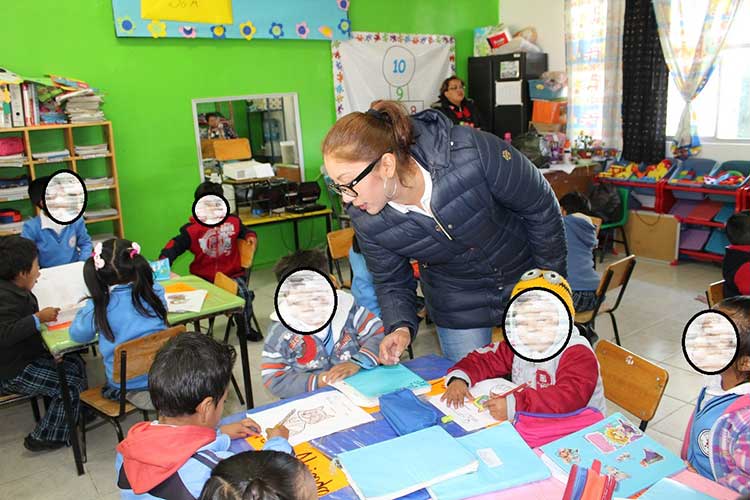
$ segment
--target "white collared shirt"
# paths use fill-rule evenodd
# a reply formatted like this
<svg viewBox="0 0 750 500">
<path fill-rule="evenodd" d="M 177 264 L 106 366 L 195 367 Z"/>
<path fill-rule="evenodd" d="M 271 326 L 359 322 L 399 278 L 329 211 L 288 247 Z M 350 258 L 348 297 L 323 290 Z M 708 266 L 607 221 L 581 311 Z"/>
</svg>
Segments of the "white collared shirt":
<svg viewBox="0 0 750 500">
<path fill-rule="evenodd" d="M 50 229 L 54 231 L 59 236 L 63 230 L 65 226 L 57 223 L 51 219 L 43 212 L 40 215 L 40 224 L 42 229 Z"/>
<path fill-rule="evenodd" d="M 416 212 L 431 218 L 434 218 L 431 212 L 430 205 L 432 190 L 432 180 L 428 171 L 417 163 L 424 180 L 424 192 L 420 201 L 422 207 L 414 205 L 404 205 L 393 201 L 389 201 L 388 204 L 395 209 L 404 214 L 408 213 L 410 211 Z"/>
</svg>

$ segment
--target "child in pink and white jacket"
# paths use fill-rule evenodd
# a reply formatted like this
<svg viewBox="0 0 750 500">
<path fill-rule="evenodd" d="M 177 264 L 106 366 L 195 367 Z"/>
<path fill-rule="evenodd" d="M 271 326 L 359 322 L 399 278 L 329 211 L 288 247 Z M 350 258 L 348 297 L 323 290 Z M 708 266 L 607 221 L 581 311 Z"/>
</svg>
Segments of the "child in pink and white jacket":
<svg viewBox="0 0 750 500">
<path fill-rule="evenodd" d="M 742 494 L 750 494 L 750 296 L 738 296 L 723 300 L 713 308 L 726 314 L 737 326 L 740 340 L 736 359 L 725 371 L 711 378 L 709 384 L 700 391 L 695 410 L 687 427 L 681 455 L 696 472 Z"/>
</svg>

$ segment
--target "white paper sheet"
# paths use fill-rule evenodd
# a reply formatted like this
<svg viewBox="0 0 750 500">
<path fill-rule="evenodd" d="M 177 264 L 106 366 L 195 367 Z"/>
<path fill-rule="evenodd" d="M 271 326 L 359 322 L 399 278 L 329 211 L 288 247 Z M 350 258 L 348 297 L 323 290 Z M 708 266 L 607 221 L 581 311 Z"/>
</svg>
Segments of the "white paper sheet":
<svg viewBox="0 0 750 500">
<path fill-rule="evenodd" d="M 524 82 L 520 80 L 515 81 L 495 81 L 495 100 L 496 106 L 505 105 L 523 105 L 522 96 L 522 86 Z"/>
<path fill-rule="evenodd" d="M 207 294 L 207 290 L 196 290 L 192 291 L 184 292 L 166 293 L 165 295 L 167 302 L 167 308 L 169 313 L 200 312 Z"/>
<path fill-rule="evenodd" d="M 57 322 L 48 323 L 48 327 L 72 321 L 77 311 L 84 305 L 84 301 L 89 293 L 83 278 L 83 268 L 84 262 L 76 262 L 70 264 L 42 269 L 39 278 L 31 292 L 37 297 L 40 311 L 46 307 L 60 307 Z"/>
<path fill-rule="evenodd" d="M 373 417 L 350 401 L 347 397 L 336 391 L 326 391 L 308 397 L 255 413 L 251 413 L 247 416 L 253 419 L 264 429 L 273 427 L 283 420 L 292 409 L 296 410 L 295 414 L 285 423 L 290 432 L 289 441 L 292 446 L 366 423 L 374 421 Z"/>
<path fill-rule="evenodd" d="M 499 422 L 489 414 L 489 411 L 482 408 L 482 403 L 489 397 L 490 391 L 494 389 L 494 392 L 506 392 L 514 389 L 517 385 L 503 378 L 496 378 L 482 381 L 470 389 L 471 394 L 476 398 L 470 402 L 465 402 L 463 406 L 457 409 L 448 406 L 446 402 L 441 400 L 441 395 L 432 396 L 428 401 L 439 410 L 446 415 L 452 417 L 454 421 L 464 429 L 469 432 L 483 428 Z"/>
</svg>

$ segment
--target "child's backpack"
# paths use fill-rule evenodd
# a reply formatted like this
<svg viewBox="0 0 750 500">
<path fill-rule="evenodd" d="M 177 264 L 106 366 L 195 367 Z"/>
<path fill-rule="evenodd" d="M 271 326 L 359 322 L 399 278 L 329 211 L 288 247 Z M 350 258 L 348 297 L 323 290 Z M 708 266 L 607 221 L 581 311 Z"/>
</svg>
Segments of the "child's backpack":
<svg viewBox="0 0 750 500">
<path fill-rule="evenodd" d="M 618 190 L 614 185 L 605 183 L 598 183 L 593 186 L 590 193 L 589 198 L 591 205 L 592 215 L 602 218 L 604 223 L 615 222 L 621 218 L 622 204 Z"/>
</svg>

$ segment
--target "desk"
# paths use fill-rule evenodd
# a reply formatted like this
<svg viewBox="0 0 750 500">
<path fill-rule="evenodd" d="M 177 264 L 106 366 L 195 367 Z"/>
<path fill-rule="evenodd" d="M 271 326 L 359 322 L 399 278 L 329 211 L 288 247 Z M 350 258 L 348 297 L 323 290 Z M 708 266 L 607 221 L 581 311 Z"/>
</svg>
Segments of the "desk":
<svg viewBox="0 0 750 500">
<path fill-rule="evenodd" d="M 169 313 L 167 320 L 169 325 L 173 326 L 222 315 L 236 315 L 237 333 L 241 358 L 245 396 L 249 409 L 254 406 L 252 393 L 251 378 L 246 338 L 248 326 L 244 318 L 244 299 L 228 292 L 196 276 L 188 275 L 160 282 L 164 286 L 180 283 L 208 292 L 201 311 L 196 313 Z M 76 343 L 71 339 L 67 328 L 51 331 L 43 326 L 41 335 L 45 344 L 54 357 L 59 359 L 65 354 L 77 351 L 97 341 L 95 340 L 85 344 Z M 76 425 L 72 418 L 73 413 L 64 371 L 61 362 L 57 364 L 63 398 L 63 403 L 67 418 L 71 428 L 71 442 L 79 476 L 84 473 L 82 457 L 79 444 Z"/>
<path fill-rule="evenodd" d="M 578 191 L 586 195 L 593 183 L 593 179 L 597 167 L 601 166 L 597 163 L 584 166 L 576 166 L 570 174 L 567 173 L 560 168 L 540 169 L 544 176 L 550 184 L 557 198 L 559 199 L 566 194 L 574 191 Z"/>
<path fill-rule="evenodd" d="M 376 421 L 310 441 L 310 443 L 330 458 L 340 453 L 397 437 L 379 411 L 371 414 Z M 515 488 L 474 497 L 475 500 L 547 500 L 562 497 L 566 486 L 552 477 L 546 480 Z M 433 380 L 444 376 L 453 363 L 446 359 L 435 355 L 427 355 L 402 363 L 426 380 Z M 732 491 L 689 471 L 684 471 L 674 475 L 673 479 L 716 498 L 734 500 L 738 495 Z M 356 500 L 357 496 L 351 487 L 346 487 L 323 497 L 328 500 Z M 452 422 L 447 424 L 440 424 L 451 436 L 458 437 L 468 434 L 458 425 Z M 306 397 L 308 393 L 296 397 L 278 401 L 250 411 L 250 414 Z M 233 440 L 230 450 L 236 452 L 247 451 L 252 449 L 244 439 Z M 424 489 L 404 497 L 410 500 L 426 500 L 430 497 Z M 223 419 L 222 424 L 231 423 L 246 417 L 244 412 Z M 334 390 L 327 386 L 319 391 Z"/>
<path fill-rule="evenodd" d="M 245 226 L 250 227 L 271 224 L 283 223 L 291 221 L 293 223 L 295 250 L 299 250 L 299 239 L 298 224 L 301 220 L 312 219 L 320 217 L 325 217 L 326 223 L 326 234 L 331 232 L 332 228 L 332 210 L 328 208 L 317 211 L 299 214 L 290 213 L 284 212 L 284 213 L 267 216 L 258 216 L 240 215 L 241 221 Z M 333 266 L 331 257 L 328 255 L 329 269 L 332 273 Z"/>
</svg>

